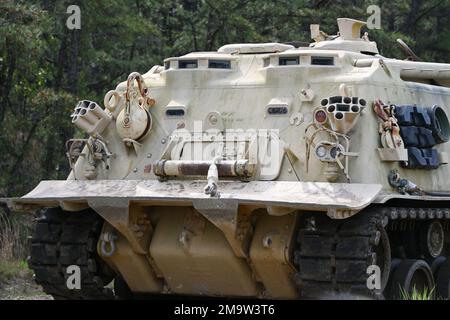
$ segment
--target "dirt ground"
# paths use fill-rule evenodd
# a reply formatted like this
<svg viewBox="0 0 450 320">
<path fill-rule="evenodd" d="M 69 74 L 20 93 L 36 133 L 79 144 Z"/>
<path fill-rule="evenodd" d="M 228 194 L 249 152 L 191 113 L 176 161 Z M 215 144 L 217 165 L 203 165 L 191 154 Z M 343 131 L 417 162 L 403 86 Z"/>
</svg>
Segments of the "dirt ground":
<svg viewBox="0 0 450 320">
<path fill-rule="evenodd" d="M 41 287 L 34 282 L 32 272 L 28 269 L 20 267 L 20 269 L 17 267 L 9 267 L 8 272 L 5 276 L 4 268 L 6 267 L 2 263 L 2 277 L 0 277 L 0 300 L 53 300 L 52 297 L 44 293 Z"/>
<path fill-rule="evenodd" d="M 21 279 L 19 278 L 10 280 L 6 283 L 0 284 L 0 300 L 54 300 L 51 296 L 47 295 L 43 292 L 41 287 L 34 283 L 33 279 Z"/>
</svg>

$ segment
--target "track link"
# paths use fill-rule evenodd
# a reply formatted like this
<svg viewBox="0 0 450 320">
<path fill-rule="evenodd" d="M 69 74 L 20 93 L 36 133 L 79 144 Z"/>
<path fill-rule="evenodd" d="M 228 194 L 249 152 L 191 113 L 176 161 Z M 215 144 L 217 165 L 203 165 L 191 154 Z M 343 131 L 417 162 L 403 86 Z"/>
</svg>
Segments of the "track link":
<svg viewBox="0 0 450 320">
<path fill-rule="evenodd" d="M 298 268 L 297 285 L 301 288 L 302 296 L 310 298 L 325 297 L 336 298 L 335 295 L 346 293 L 352 294 L 373 295 L 373 293 L 368 291 L 366 284 L 367 278 L 367 267 L 376 263 L 377 256 L 375 248 L 380 239 L 378 228 L 382 228 L 387 224 L 387 220 L 376 211 L 372 210 L 364 214 L 357 215 L 347 220 L 333 220 L 322 214 L 308 214 L 305 218 L 297 239 L 298 246 L 294 254 L 294 262 Z"/>
<path fill-rule="evenodd" d="M 67 214 L 59 208 L 50 208 L 40 213 L 37 218 L 34 232 L 31 241 L 31 252 L 28 262 L 30 268 L 34 271 L 36 282 L 42 286 L 45 292 L 57 299 L 92 300 L 115 298 L 112 291 L 103 287 L 113 279 L 113 273 L 98 256 L 96 250 L 97 241 L 102 225 L 101 219 L 90 210 Z M 68 275 L 66 271 L 69 265 L 76 265 L 80 267 L 81 275 L 81 290 L 69 290 L 66 284 Z"/>
<path fill-rule="evenodd" d="M 390 268 L 391 258 L 390 242 L 387 238 L 388 231 L 390 236 L 397 231 L 395 225 L 399 223 L 411 224 L 417 222 L 438 219 L 442 221 L 450 220 L 450 210 L 439 208 L 405 208 L 376 206 L 367 209 L 348 219 L 342 220 L 334 220 L 320 213 L 309 213 L 304 215 L 297 239 L 297 245 L 294 251 L 294 263 L 297 268 L 296 283 L 304 298 L 345 298 L 348 293 L 352 299 L 356 296 L 383 299 L 383 292 L 388 278 L 382 280 L 382 290 L 368 290 L 367 285 L 367 268 L 371 265 L 377 264 L 381 267 L 382 271 Z M 387 251 L 389 256 L 383 255 L 383 251 Z M 380 250 L 381 245 L 385 246 L 384 250 Z M 382 236 L 386 237 L 384 242 Z"/>
</svg>

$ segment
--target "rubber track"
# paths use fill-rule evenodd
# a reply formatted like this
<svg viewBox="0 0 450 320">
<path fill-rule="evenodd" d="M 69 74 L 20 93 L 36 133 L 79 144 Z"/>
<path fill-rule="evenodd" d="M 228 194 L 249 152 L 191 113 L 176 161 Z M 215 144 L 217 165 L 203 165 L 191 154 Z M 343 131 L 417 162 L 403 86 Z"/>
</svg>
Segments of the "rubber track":
<svg viewBox="0 0 450 320">
<path fill-rule="evenodd" d="M 35 229 L 31 241 L 31 252 L 28 261 L 29 267 L 34 271 L 36 282 L 41 285 L 46 293 L 52 295 L 56 299 L 93 300 L 114 298 L 112 291 L 104 288 L 104 285 L 111 281 L 110 271 L 97 255 L 96 250 L 96 244 L 103 223 L 96 214 L 89 210 L 68 214 L 57 208 L 50 208 L 43 212 L 37 217 Z M 66 272 L 68 265 L 76 265 L 80 267 L 81 275 L 81 290 L 69 290 L 66 285 L 66 280 L 69 275 Z"/>
<path fill-rule="evenodd" d="M 418 208 L 403 208 L 371 207 L 348 219 L 342 220 L 334 220 L 320 213 L 310 213 L 305 216 L 297 238 L 297 245 L 294 251 L 294 263 L 297 268 L 296 283 L 301 292 L 302 297 L 309 298 L 346 298 L 346 294 L 382 299 L 382 293 L 367 289 L 367 267 L 376 263 L 377 255 L 374 249 L 379 242 L 378 228 L 385 228 L 390 221 L 405 219 L 450 219 L 450 210 L 435 208 L 428 209 Z"/>
</svg>

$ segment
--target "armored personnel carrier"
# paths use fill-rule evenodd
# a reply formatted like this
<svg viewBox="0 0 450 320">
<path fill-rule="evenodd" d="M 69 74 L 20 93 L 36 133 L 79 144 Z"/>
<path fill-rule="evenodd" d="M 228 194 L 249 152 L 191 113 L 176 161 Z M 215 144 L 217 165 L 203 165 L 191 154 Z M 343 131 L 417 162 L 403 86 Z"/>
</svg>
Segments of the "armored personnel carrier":
<svg viewBox="0 0 450 320">
<path fill-rule="evenodd" d="M 39 211 L 31 243 L 30 266 L 46 292 L 58 298 L 85 299 L 129 297 L 142 293 L 224 297 L 249 297 L 280 299 L 343 297 L 396 299 L 411 292 L 428 289 L 438 296 L 450 299 L 450 194 L 449 145 L 450 64 L 421 62 L 403 42 L 399 41 L 408 54 L 406 61 L 383 57 L 367 33 L 361 34 L 362 22 L 350 19 L 338 19 L 339 35 L 329 36 L 316 25 L 311 26 L 313 43 L 306 47 L 277 43 L 223 45 L 217 52 L 197 52 L 164 60 L 164 66 L 155 66 L 143 75 L 135 72 L 106 95 L 102 105 L 88 100 L 79 102 L 71 116 L 73 124 L 86 133 L 86 138 L 67 141 L 67 154 L 72 170 L 66 181 L 43 181 L 25 197 L 7 200 L 14 210 Z M 67 285 L 74 266 L 80 269 L 81 285 L 74 289 Z M 114 279 L 114 291 L 104 287 Z"/>
</svg>

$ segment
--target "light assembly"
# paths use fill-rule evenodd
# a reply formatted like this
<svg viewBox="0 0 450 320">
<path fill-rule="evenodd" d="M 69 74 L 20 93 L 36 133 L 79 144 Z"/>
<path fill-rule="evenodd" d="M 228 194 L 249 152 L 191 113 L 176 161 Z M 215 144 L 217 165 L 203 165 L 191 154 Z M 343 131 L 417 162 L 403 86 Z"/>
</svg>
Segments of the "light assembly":
<svg viewBox="0 0 450 320">
<path fill-rule="evenodd" d="M 332 142 L 323 141 L 318 144 L 315 149 L 315 154 L 318 159 L 319 160 L 325 162 L 336 162 L 338 158 L 344 154 L 345 150 L 343 146 L 339 144 L 331 143 Z"/>
<path fill-rule="evenodd" d="M 316 156 L 320 159 L 322 159 L 326 157 L 327 153 L 327 149 L 326 147 L 322 145 L 318 145 L 315 151 Z"/>
<path fill-rule="evenodd" d="M 328 119 L 327 113 L 324 110 L 320 109 L 316 111 L 314 115 L 314 118 L 317 123 L 322 124 L 322 125 L 326 123 Z"/>
<path fill-rule="evenodd" d="M 336 145 L 330 149 L 330 157 L 333 159 L 335 159 L 345 152 L 344 149 L 342 145 Z"/>
</svg>

